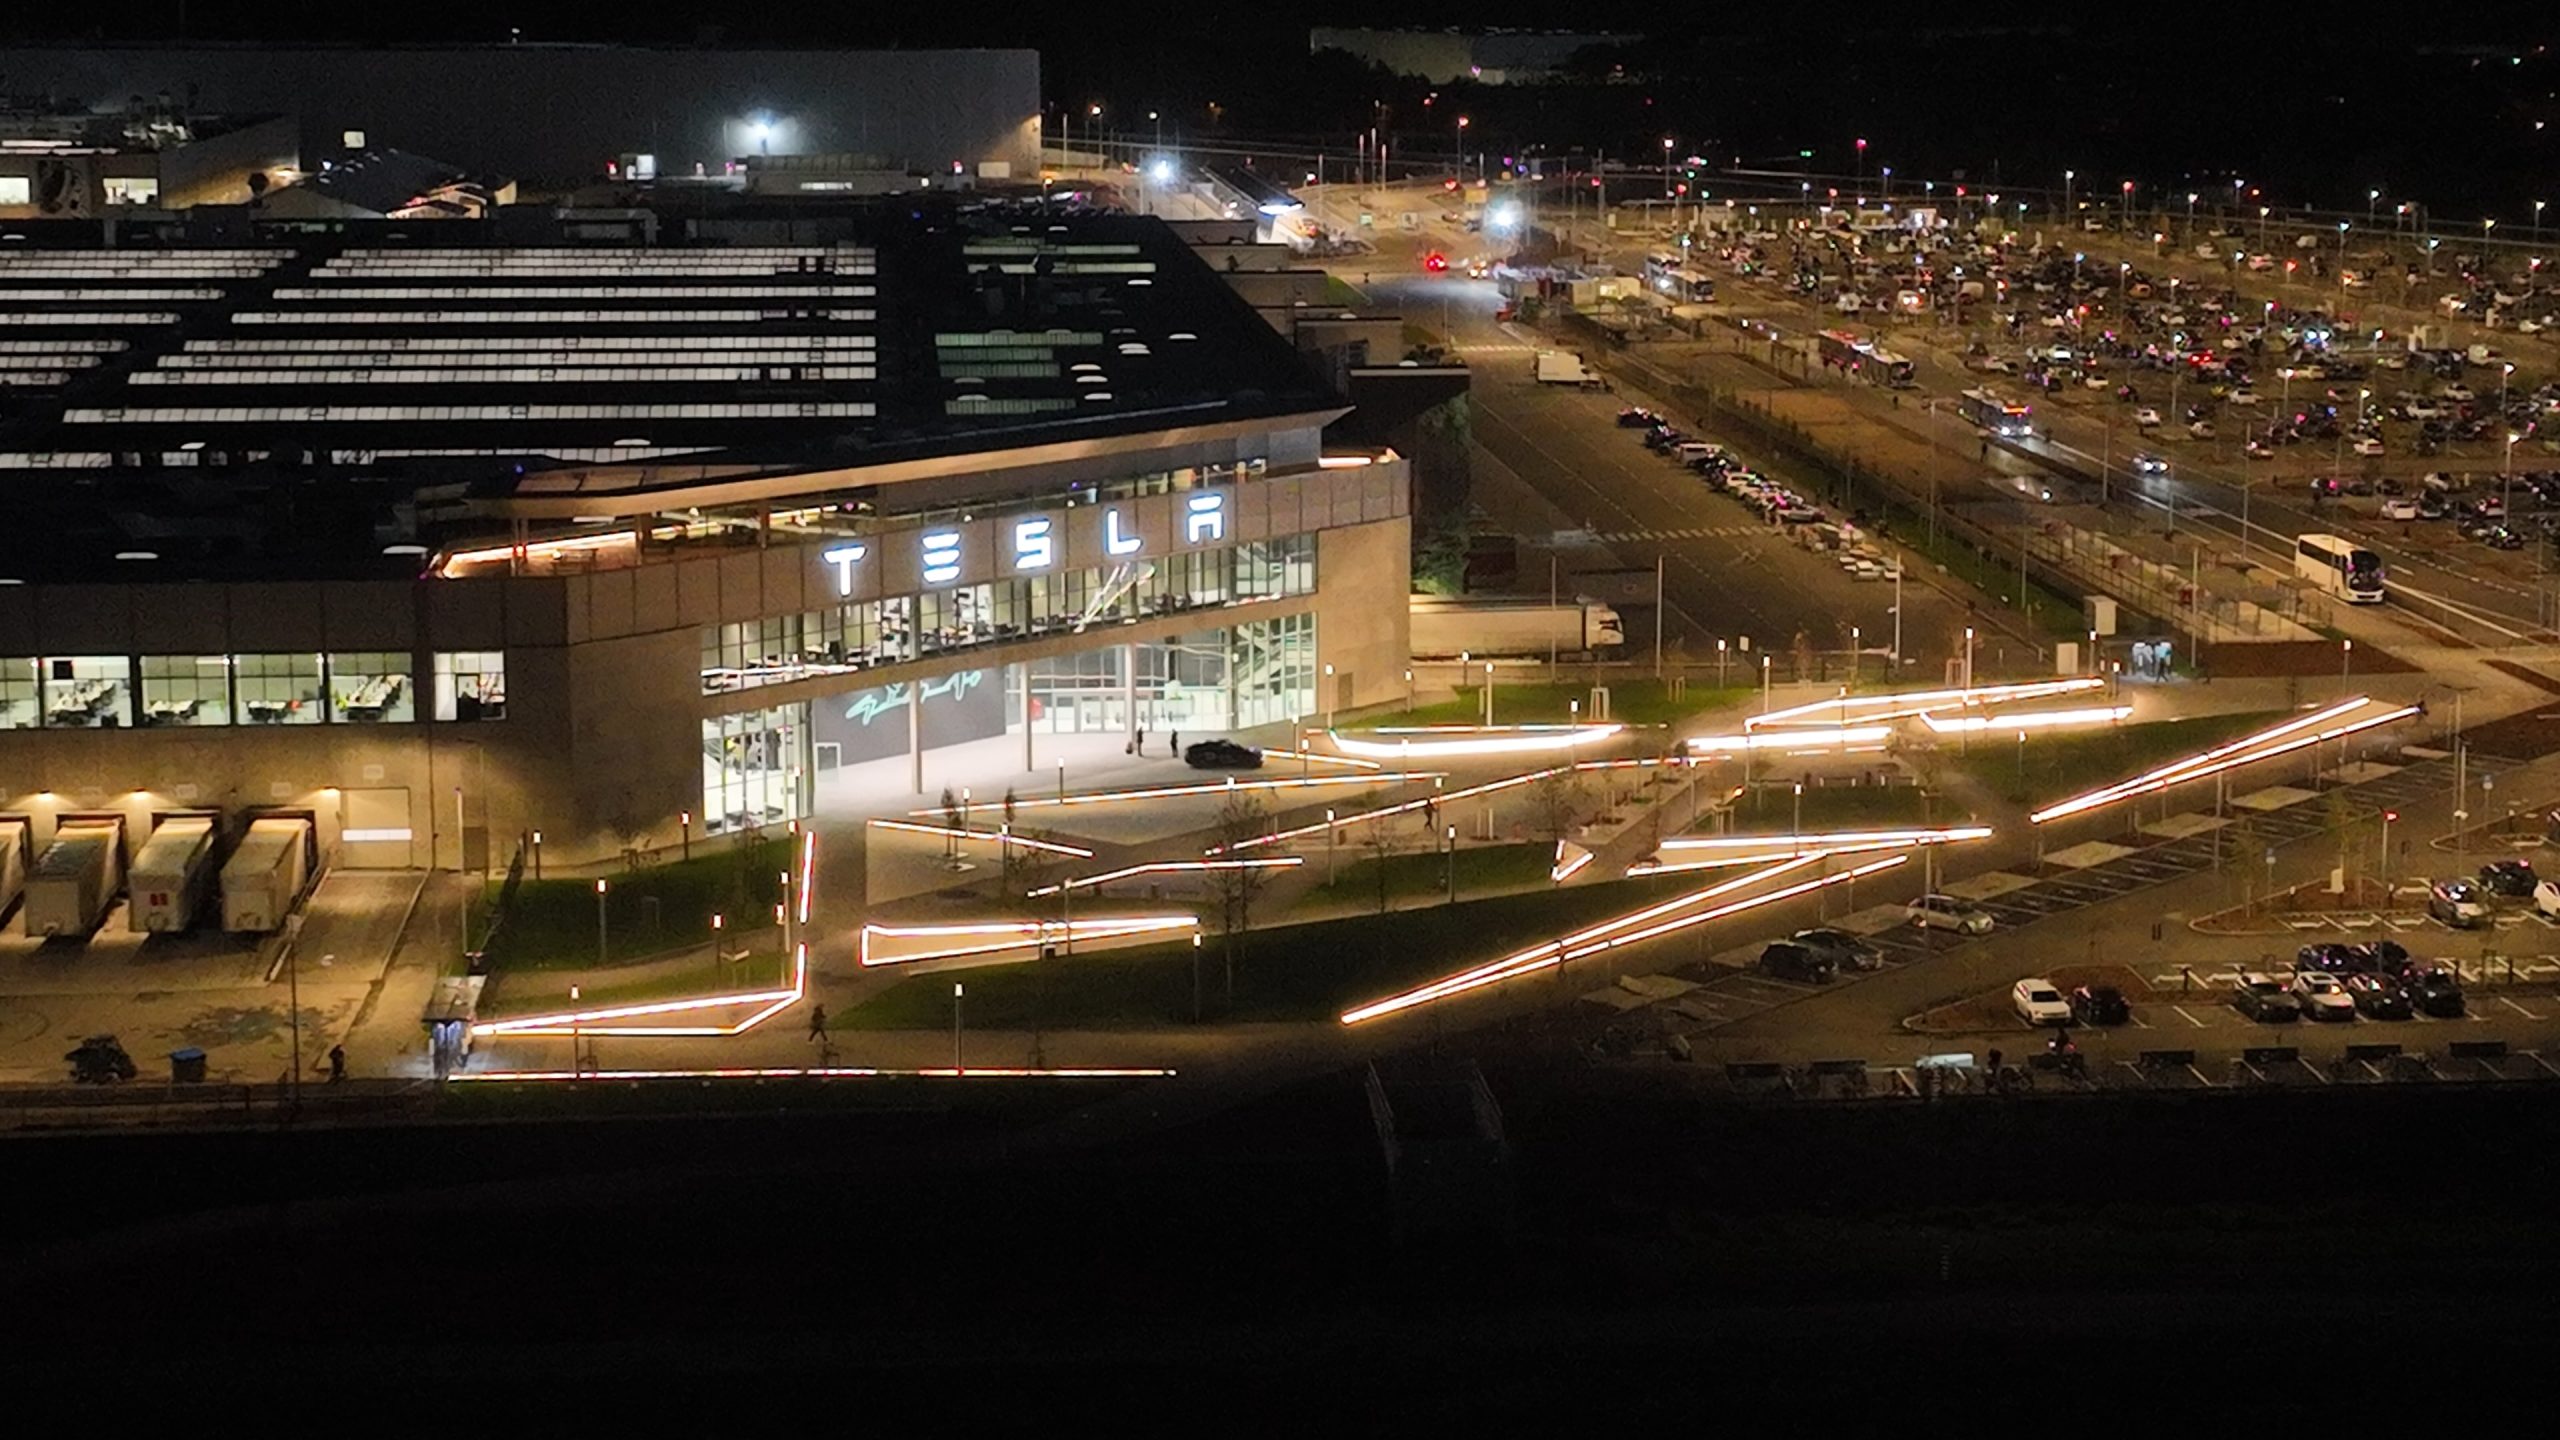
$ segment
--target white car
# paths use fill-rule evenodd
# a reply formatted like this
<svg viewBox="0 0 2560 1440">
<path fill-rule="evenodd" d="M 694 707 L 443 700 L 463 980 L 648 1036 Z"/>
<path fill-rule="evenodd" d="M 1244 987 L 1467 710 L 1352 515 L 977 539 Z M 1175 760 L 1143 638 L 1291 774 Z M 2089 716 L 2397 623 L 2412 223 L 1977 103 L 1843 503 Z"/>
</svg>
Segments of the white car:
<svg viewBox="0 0 2560 1440">
<path fill-rule="evenodd" d="M 2444 400 L 2459 403 L 2471 403 L 2477 398 L 2474 393 L 2466 384 L 2454 383 L 2439 387 L 2438 396 Z"/>
<path fill-rule="evenodd" d="M 2034 1027 L 2071 1025 L 2073 1016 L 2068 1004 L 2050 980 L 2030 976 L 2017 982 L 2012 990 L 2012 1004 L 2016 1012 L 2027 1025 Z"/>
<path fill-rule="evenodd" d="M 2538 882 L 2532 894 L 2532 902 L 2536 911 L 2546 918 L 2560 918 L 2560 882 L 2545 879 Z"/>
<path fill-rule="evenodd" d="M 2289 987 L 2299 1004 L 2304 1018 L 2315 1021 L 2350 1021 L 2356 1013 L 2352 996 L 2335 976 L 2323 971 L 2297 971 Z"/>
<path fill-rule="evenodd" d="M 2187 432 L 2192 439 L 2210 439 L 2215 437 L 2215 428 L 2210 420 L 2197 420 L 2188 425 Z"/>
<path fill-rule="evenodd" d="M 2246 406 L 2254 406 L 2260 403 L 2260 398 L 2253 389 L 2246 387 L 2232 389 L 2225 398 L 2233 405 Z"/>
<path fill-rule="evenodd" d="M 1923 895 L 1906 906 L 1906 915 L 1910 922 L 1923 928 L 1952 930 L 1961 934 L 1977 936 L 1989 933 L 1996 922 L 1990 914 L 1957 897 L 1940 893 Z"/>
<path fill-rule="evenodd" d="M 2246 257 L 2246 267 L 2253 272 L 2261 272 L 2272 270 L 2276 263 L 2272 257 L 2264 254 L 2253 254 Z"/>
<path fill-rule="evenodd" d="M 2421 517 L 2416 499 L 2406 497 L 2392 497 L 2382 500 L 2380 517 L 2387 521 L 2414 521 Z"/>
<path fill-rule="evenodd" d="M 2156 407 L 2144 406 L 2136 410 L 2134 418 L 2137 426 L 2144 428 L 2156 428 L 2163 423 L 2160 411 Z"/>
<path fill-rule="evenodd" d="M 2382 441 L 2369 436 L 2357 438 L 2350 447 L 2355 454 L 2364 457 L 2377 457 L 2386 454 Z"/>
</svg>

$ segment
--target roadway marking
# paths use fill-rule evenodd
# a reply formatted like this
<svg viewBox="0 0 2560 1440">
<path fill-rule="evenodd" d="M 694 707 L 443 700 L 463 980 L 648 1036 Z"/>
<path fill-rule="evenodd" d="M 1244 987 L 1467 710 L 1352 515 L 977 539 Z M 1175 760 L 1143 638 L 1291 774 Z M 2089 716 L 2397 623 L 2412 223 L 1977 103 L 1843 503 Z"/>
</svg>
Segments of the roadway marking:
<svg viewBox="0 0 2560 1440">
<path fill-rule="evenodd" d="M 2181 1006 L 2173 1004 L 2169 1008 L 2186 1020 L 2192 1026 L 2199 1028 L 2208 1028 L 2205 1023 L 2196 1017 Z"/>
</svg>

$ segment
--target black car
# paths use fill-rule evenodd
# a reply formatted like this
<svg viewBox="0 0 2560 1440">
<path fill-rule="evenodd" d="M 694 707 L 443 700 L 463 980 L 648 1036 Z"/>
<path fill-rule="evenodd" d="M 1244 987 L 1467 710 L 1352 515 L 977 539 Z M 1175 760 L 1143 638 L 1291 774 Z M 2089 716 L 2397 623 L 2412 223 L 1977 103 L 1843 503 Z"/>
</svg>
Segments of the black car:
<svg viewBox="0 0 2560 1440">
<path fill-rule="evenodd" d="M 1817 928 L 1799 931 L 1790 937 L 1790 942 L 1827 957 L 1841 970 L 1876 970 L 1883 966 L 1883 954 L 1880 948 L 1859 936 L 1833 928 Z"/>
<path fill-rule="evenodd" d="M 2127 1023 L 2131 1017 L 2131 1007 L 2117 987 L 2104 985 L 2077 987 L 2068 993 L 2066 1000 L 2074 1019 L 2084 1025 L 2111 1026 Z"/>
<path fill-rule="evenodd" d="M 1760 969 L 1775 977 L 1808 983 L 1827 984 L 1837 976 L 1837 965 L 1829 956 L 1806 946 L 1789 941 L 1779 941 L 1766 946 L 1759 958 Z"/>
<path fill-rule="evenodd" d="M 1657 452 L 1665 451 L 1687 438 L 1684 432 L 1672 427 L 1658 425 L 1647 433 L 1644 442 L 1648 449 Z"/>
<path fill-rule="evenodd" d="M 2358 954 L 2362 948 L 2345 942 L 2324 942 L 2305 944 L 2298 948 L 2295 963 L 2297 970 L 2317 970 L 2340 975 L 2371 968 L 2370 958 Z"/>
<path fill-rule="evenodd" d="M 2359 1013 L 2367 1018 L 2382 1020 L 2409 1019 L 2412 1013 L 2412 1005 L 2406 992 L 2400 985 L 2380 975 L 2359 973 L 2347 976 L 2343 982 Z"/>
<path fill-rule="evenodd" d="M 2466 1001 L 2457 976 L 2451 969 L 2441 966 L 2429 966 L 2415 974 L 2406 986 L 2410 1001 L 2419 1012 L 2435 1018 L 2458 1018 L 2466 1013 Z"/>
<path fill-rule="evenodd" d="M 1616 424 L 1621 428 L 1645 428 L 1656 423 L 1658 417 L 1648 410 L 1641 408 L 1626 408 L 1618 413 Z"/>
<path fill-rule="evenodd" d="M 2530 862 L 2522 859 L 2507 859 L 2482 864 L 2478 872 L 2478 884 L 2493 895 L 2511 898 L 2528 898 L 2533 894 L 2538 878 Z"/>
<path fill-rule="evenodd" d="M 1184 748 L 1184 761 L 1190 767 L 1204 769 L 1258 769 L 1263 767 L 1264 757 L 1259 749 L 1222 739 L 1198 741 Z"/>
<path fill-rule="evenodd" d="M 2369 962 L 2364 968 L 2397 983 L 2411 970 L 2412 957 L 2405 947 L 2395 940 L 2382 939 L 2367 945 L 2355 947 Z"/>
<path fill-rule="evenodd" d="M 2250 1019 L 2262 1022 L 2283 1023 L 2301 1019 L 2301 1007 L 2298 998 L 2281 982 L 2263 973 L 2249 972 L 2242 975 L 2231 996 L 2231 1003 L 2238 1012 Z"/>
</svg>

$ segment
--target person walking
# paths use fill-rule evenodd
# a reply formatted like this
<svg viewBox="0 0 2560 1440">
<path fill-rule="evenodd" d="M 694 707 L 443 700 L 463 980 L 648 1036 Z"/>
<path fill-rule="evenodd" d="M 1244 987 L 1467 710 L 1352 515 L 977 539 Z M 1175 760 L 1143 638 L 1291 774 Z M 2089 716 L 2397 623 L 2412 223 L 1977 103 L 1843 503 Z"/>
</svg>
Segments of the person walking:
<svg viewBox="0 0 2560 1440">
<path fill-rule="evenodd" d="M 1134 742 L 1134 753 L 1139 756 L 1144 756 L 1147 731 L 1142 728 L 1136 731 Z"/>
<path fill-rule="evenodd" d="M 346 1055 L 343 1045 L 333 1045 L 327 1055 L 330 1084 L 338 1083 L 344 1080 L 346 1067 Z"/>
<path fill-rule="evenodd" d="M 809 1023 L 808 1039 L 824 1044 L 828 1037 L 826 1012 L 823 1005 L 815 1005 L 812 1010 Z"/>
<path fill-rule="evenodd" d="M 1169 752 L 1175 758 L 1179 759 L 1183 755 L 1178 730 L 1169 732 L 1170 740 Z"/>
</svg>

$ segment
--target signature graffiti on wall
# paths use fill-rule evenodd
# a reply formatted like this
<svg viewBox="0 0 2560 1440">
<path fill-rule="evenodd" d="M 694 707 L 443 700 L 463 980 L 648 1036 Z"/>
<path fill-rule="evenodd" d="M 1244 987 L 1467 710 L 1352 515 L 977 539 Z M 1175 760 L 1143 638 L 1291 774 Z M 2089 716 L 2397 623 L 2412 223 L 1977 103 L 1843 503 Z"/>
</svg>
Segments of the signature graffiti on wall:
<svg viewBox="0 0 2560 1440">
<path fill-rule="evenodd" d="M 866 727 L 882 715 L 903 710 L 909 702 L 909 683 L 896 683 L 859 692 L 851 698 L 844 712 L 845 719 Z M 918 702 L 923 703 L 945 698 L 957 702 L 986 681 L 988 672 L 982 668 L 924 680 Z"/>
</svg>

